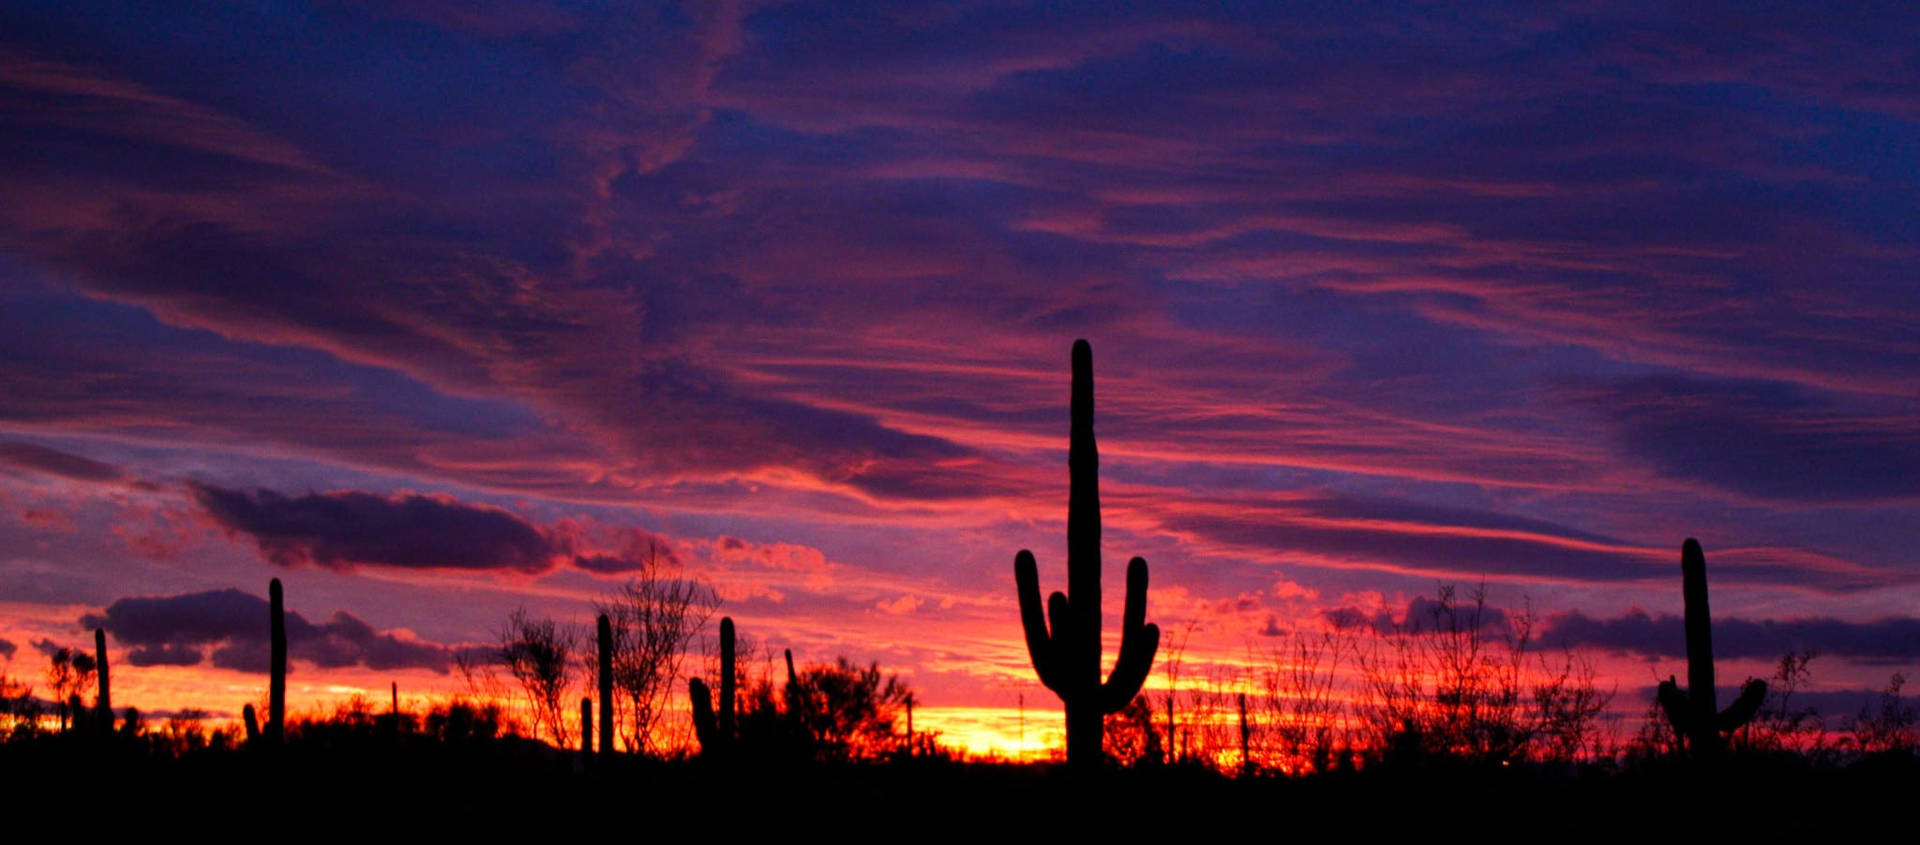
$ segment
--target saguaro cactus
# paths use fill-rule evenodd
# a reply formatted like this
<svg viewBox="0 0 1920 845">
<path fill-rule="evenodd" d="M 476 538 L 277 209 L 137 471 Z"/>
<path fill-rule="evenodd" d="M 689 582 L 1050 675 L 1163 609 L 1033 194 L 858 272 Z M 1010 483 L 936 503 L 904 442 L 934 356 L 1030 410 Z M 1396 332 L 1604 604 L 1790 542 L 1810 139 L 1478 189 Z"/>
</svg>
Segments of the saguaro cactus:
<svg viewBox="0 0 1920 845">
<path fill-rule="evenodd" d="M 109 669 L 106 646 L 106 637 L 101 627 L 94 630 L 94 638 L 96 650 L 97 696 L 95 705 L 97 728 L 104 733 L 110 733 L 115 726 L 110 694 Z"/>
<path fill-rule="evenodd" d="M 1036 563 L 1031 551 L 1021 550 L 1015 558 L 1016 582 L 1026 642 L 1039 679 L 1062 700 L 1065 708 L 1068 763 L 1076 769 L 1099 765 L 1103 757 L 1103 716 L 1119 711 L 1138 693 L 1150 670 L 1160 637 L 1158 626 L 1144 622 L 1148 576 L 1145 559 L 1134 556 L 1128 566 L 1120 652 L 1115 668 L 1104 684 L 1101 680 L 1101 573 L 1097 451 L 1093 431 L 1093 382 L 1090 344 L 1078 339 L 1072 348 L 1070 418 L 1068 546 L 1069 592 L 1053 592 L 1042 610 Z"/>
<path fill-rule="evenodd" d="M 598 692 L 600 700 L 601 719 L 599 737 L 599 751 L 602 756 L 609 755 L 613 752 L 614 717 L 613 690 L 613 656 L 614 646 L 610 618 L 605 614 L 600 614 L 597 621 Z"/>
<path fill-rule="evenodd" d="M 590 759 L 593 753 L 593 721 L 592 702 L 591 698 L 583 696 L 580 702 L 580 753 L 583 761 Z"/>
<path fill-rule="evenodd" d="M 1251 730 L 1247 717 L 1247 696 L 1242 692 L 1238 697 L 1238 722 L 1241 757 L 1241 777 L 1250 777 L 1253 771 L 1253 765 L 1250 754 L 1250 746 Z"/>
<path fill-rule="evenodd" d="M 703 754 L 721 752 L 735 737 L 735 627 L 730 617 L 724 617 L 720 625 L 721 666 L 720 691 L 717 720 L 708 685 L 698 677 L 689 679 L 689 690 L 696 733 Z"/>
<path fill-rule="evenodd" d="M 1688 538 L 1683 545 L 1682 560 L 1685 638 L 1687 647 L 1689 680 L 1688 689 L 1682 692 L 1673 677 L 1659 684 L 1657 697 L 1668 719 L 1678 733 L 1684 736 L 1691 752 L 1697 759 L 1716 760 L 1725 750 L 1724 735 L 1750 722 L 1765 699 L 1767 685 L 1763 680 L 1749 679 L 1735 701 L 1725 711 L 1717 710 L 1709 605 L 1703 552 L 1696 539 Z"/>
<path fill-rule="evenodd" d="M 278 578 L 271 579 L 269 592 L 270 610 L 270 662 L 269 721 L 265 728 L 266 740 L 275 744 L 282 742 L 285 734 L 285 696 L 287 661 L 287 643 L 284 616 L 283 588 Z"/>
</svg>

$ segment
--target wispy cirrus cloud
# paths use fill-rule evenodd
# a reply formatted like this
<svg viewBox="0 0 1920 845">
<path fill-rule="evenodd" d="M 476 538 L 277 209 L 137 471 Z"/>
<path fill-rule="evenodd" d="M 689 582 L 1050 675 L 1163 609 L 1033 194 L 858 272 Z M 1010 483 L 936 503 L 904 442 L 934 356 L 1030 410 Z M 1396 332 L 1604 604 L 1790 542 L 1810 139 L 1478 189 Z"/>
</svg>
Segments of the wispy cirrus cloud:
<svg viewBox="0 0 1920 845">
<path fill-rule="evenodd" d="M 1462 5 L 1436 10 L 1370 3 L 1314 10 L 1078 4 L 654 4 L 639 8 L 498 2 L 446 9 L 419 3 L 124 10 L 83 15 L 33 3 L 0 9 L 0 172 L 0 497 L 8 497 L 6 577 L 37 584 L 85 545 L 54 530 L 113 510 L 117 489 L 74 492 L 32 479 L 202 478 L 179 504 L 268 558 L 334 571 L 493 572 L 510 585 L 624 574 L 653 536 L 763 617 L 828 643 L 843 616 L 955 614 L 981 653 L 1011 654 L 989 629 L 1011 550 L 1056 527 L 1064 501 L 1065 349 L 1075 336 L 1095 342 L 1109 539 L 1151 554 L 1169 609 L 1221 607 L 1288 577 L 1331 596 L 1484 576 L 1624 605 L 1669 592 L 1677 540 L 1707 538 L 1731 618 L 1831 615 L 1906 602 L 1917 560 L 1896 529 L 1914 517 L 1911 384 L 1920 368 L 1917 207 L 1913 11 Z M 182 589 L 160 570 L 128 568 L 162 592 Z"/>
</svg>

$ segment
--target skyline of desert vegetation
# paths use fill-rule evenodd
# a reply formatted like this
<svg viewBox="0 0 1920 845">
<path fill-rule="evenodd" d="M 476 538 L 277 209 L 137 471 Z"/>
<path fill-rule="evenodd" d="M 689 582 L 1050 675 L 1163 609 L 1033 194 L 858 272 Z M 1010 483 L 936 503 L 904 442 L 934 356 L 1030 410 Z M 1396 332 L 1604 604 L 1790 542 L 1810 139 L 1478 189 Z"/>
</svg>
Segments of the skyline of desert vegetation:
<svg viewBox="0 0 1920 845">
<path fill-rule="evenodd" d="M 1174 766 L 1261 779 L 1438 760 L 1556 772 L 1782 754 L 1836 769 L 1913 749 L 1920 650 L 1920 165 L 1920 13 L 1900 6 L 1499 4 L 623 3 L 11 4 L 0 10 L 0 696 L 7 735 L 43 742 L 116 730 L 160 753 L 399 737 L 480 739 L 545 759 L 590 748 L 659 761 L 706 757 L 884 763 L 907 759 Z"/>
</svg>

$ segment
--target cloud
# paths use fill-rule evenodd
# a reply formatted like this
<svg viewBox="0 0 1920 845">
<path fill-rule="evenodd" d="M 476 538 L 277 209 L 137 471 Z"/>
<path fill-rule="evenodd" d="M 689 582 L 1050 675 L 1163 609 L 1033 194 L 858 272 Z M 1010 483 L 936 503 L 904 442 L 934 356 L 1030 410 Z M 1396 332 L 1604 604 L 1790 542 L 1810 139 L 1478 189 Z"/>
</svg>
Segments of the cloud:
<svg viewBox="0 0 1920 845">
<path fill-rule="evenodd" d="M 102 612 L 83 615 L 80 625 L 106 629 L 115 644 L 132 647 L 125 658 L 134 666 L 194 666 L 209 658 L 214 667 L 252 672 L 267 672 L 270 658 L 269 605 L 264 598 L 231 589 L 157 597 L 132 597 L 116 600 Z M 416 668 L 446 674 L 455 649 L 390 632 L 380 632 L 345 611 L 337 611 L 324 623 L 314 624 L 296 611 L 286 611 L 285 620 L 290 657 L 309 661 L 323 668 L 359 666 L 377 670 Z"/>
<path fill-rule="evenodd" d="M 15 441 L 0 442 L 0 463 L 15 468 L 80 481 L 103 483 L 127 480 L 127 473 L 120 467 L 30 443 Z"/>
<path fill-rule="evenodd" d="M 1486 637 L 1502 638 L 1511 632 L 1511 618 L 1505 609 L 1490 605 L 1476 606 L 1471 597 L 1455 595 L 1446 599 L 1416 595 L 1397 617 L 1388 608 L 1369 613 L 1358 607 L 1348 606 L 1324 609 L 1318 614 L 1325 623 L 1335 628 L 1369 630 L 1378 635 L 1405 634 L 1431 634 L 1455 631 L 1478 631 Z M 1270 617 L 1268 628 L 1274 628 Z M 1262 631 L 1263 635 L 1278 635 Z"/>
<path fill-rule="evenodd" d="M 1648 462 L 1663 475 L 1698 482 L 1753 498 L 1801 503 L 1866 503 L 1920 500 L 1920 435 L 1915 435 L 1917 418 L 1910 412 L 1853 410 L 1822 402 L 1805 389 L 1776 383 L 1708 381 L 1671 377 L 1650 377 L 1587 385 L 1577 390 L 1579 402 L 1609 419 L 1625 451 Z"/>
<path fill-rule="evenodd" d="M 190 481 L 190 493 L 214 521 L 228 532 L 253 538 L 265 558 L 281 566 L 315 565 L 342 570 L 364 565 L 427 569 L 507 570 L 533 574 L 548 571 L 557 564 L 558 552 L 539 528 L 502 509 L 460 503 L 447 496 L 401 494 L 392 498 L 356 491 L 313 493 L 290 497 L 266 490 L 243 491 Z"/>
<path fill-rule="evenodd" d="M 602 530 L 572 520 L 541 527 L 498 507 L 463 503 L 447 495 L 402 493 L 389 496 L 349 490 L 287 496 L 271 491 L 230 489 L 190 480 L 187 488 L 209 518 L 232 535 L 251 538 L 267 560 L 281 566 L 313 565 L 342 571 L 364 566 L 441 570 L 478 570 L 541 574 L 564 564 L 600 574 L 621 574 L 645 570 L 654 558 L 670 566 L 676 559 L 670 547 L 649 533 L 624 526 Z M 615 535 L 608 548 L 599 548 L 607 540 L 594 535 Z"/>
<path fill-rule="evenodd" d="M 0 659 L 11 660 L 17 650 L 17 645 L 11 641 L 4 638 L 0 638 Z"/>
<path fill-rule="evenodd" d="M 1896 617 L 1855 623 L 1833 618 L 1761 620 L 1727 617 L 1713 620 L 1713 642 L 1716 658 L 1774 660 L 1789 652 L 1811 649 L 1820 654 L 1864 664 L 1899 664 L 1920 661 L 1920 619 Z M 1637 608 L 1618 617 L 1597 619 L 1574 610 L 1549 617 L 1539 634 L 1539 642 L 1557 646 L 1588 647 L 1661 658 L 1685 658 L 1684 619 L 1673 615 L 1652 616 Z"/>
</svg>

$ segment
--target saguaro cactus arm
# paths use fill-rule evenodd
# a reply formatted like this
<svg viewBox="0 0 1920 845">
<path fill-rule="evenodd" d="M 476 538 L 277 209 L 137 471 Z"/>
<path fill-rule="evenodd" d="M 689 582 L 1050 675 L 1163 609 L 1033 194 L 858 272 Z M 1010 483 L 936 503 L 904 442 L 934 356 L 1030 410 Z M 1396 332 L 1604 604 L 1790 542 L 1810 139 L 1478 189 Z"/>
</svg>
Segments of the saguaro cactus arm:
<svg viewBox="0 0 1920 845">
<path fill-rule="evenodd" d="M 1104 714 L 1117 713 L 1137 695 L 1151 670 L 1152 660 L 1157 651 L 1160 635 L 1157 625 L 1144 622 L 1148 574 L 1144 558 L 1134 557 L 1129 563 L 1120 652 L 1114 669 L 1102 689 Z"/>
<path fill-rule="evenodd" d="M 1737 699 L 1718 715 L 1717 726 L 1721 732 L 1731 732 L 1751 722 L 1764 702 L 1768 689 L 1767 684 L 1763 680 L 1751 679 L 1744 685 Z"/>
<path fill-rule="evenodd" d="M 1030 551 L 1022 550 L 1016 556 L 1015 566 L 1016 584 L 1026 642 L 1036 672 L 1043 685 L 1057 693 L 1062 689 L 1056 680 L 1054 643 L 1050 635 L 1046 616 L 1041 603 L 1036 561 Z M 1056 601 L 1064 603 L 1066 597 L 1056 592 Z M 1054 619 L 1064 621 L 1064 614 L 1055 614 Z"/>
</svg>

